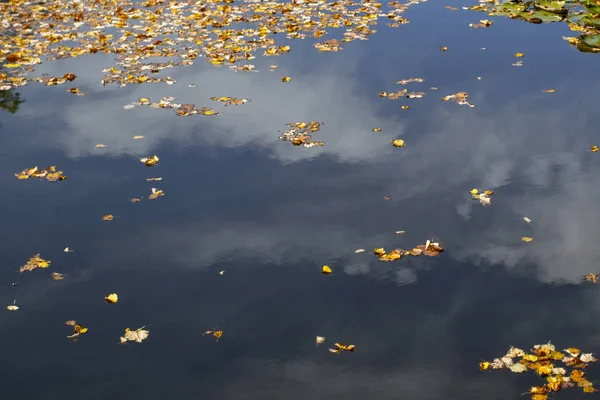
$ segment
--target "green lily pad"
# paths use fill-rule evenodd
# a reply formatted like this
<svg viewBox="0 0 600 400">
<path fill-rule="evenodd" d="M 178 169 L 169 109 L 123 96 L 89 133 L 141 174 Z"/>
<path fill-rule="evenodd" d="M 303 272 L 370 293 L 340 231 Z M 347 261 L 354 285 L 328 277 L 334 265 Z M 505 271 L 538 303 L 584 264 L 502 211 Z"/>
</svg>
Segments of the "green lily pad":
<svg viewBox="0 0 600 400">
<path fill-rule="evenodd" d="M 582 35 L 578 37 L 580 41 L 577 46 L 577 50 L 584 52 L 590 52 L 595 53 L 600 52 L 600 33 L 595 35 Z"/>
<path fill-rule="evenodd" d="M 525 3 L 510 1 L 508 1 L 503 3 L 496 6 L 495 11 L 491 14 L 501 16 L 508 16 L 517 15 L 520 13 L 525 11 L 529 6 L 530 2 Z"/>
<path fill-rule="evenodd" d="M 589 27 L 600 28 L 600 18 L 595 18 L 591 15 L 585 15 L 581 17 L 580 22 Z"/>
<path fill-rule="evenodd" d="M 545 23 L 558 22 L 562 21 L 565 17 L 565 15 L 550 12 L 541 10 L 536 10 L 532 12 L 524 12 L 517 14 L 522 18 L 532 23 Z"/>
<path fill-rule="evenodd" d="M 534 8 L 538 10 L 542 10 L 547 12 L 561 14 L 567 14 L 568 10 L 564 7 L 565 5 L 565 1 L 559 0 L 538 0 L 534 2 Z"/>
</svg>

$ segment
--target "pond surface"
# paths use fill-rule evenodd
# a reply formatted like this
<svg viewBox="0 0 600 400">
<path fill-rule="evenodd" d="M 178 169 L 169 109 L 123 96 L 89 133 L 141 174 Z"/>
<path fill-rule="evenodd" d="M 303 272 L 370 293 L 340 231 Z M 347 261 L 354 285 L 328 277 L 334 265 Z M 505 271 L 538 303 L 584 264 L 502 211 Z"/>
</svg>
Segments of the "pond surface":
<svg viewBox="0 0 600 400">
<path fill-rule="evenodd" d="M 34 82 L 10 92 L 25 101 L 0 115 L 0 171 L 2 221 L 0 302 L 19 304 L 20 310 L 0 313 L 0 385 L 5 399 L 124 399 L 134 397 L 150 399 L 517 399 L 542 379 L 530 374 L 479 370 L 478 362 L 502 355 L 511 345 L 526 349 L 551 340 L 558 348 L 574 347 L 600 354 L 599 288 L 582 278 L 598 270 L 600 226 L 600 156 L 589 149 L 600 142 L 598 105 L 600 56 L 579 51 L 561 39 L 571 33 L 566 23 L 535 25 L 498 16 L 489 28 L 469 28 L 487 15 L 469 10 L 444 8 L 447 4 L 431 1 L 411 5 L 403 15 L 411 23 L 392 29 L 383 18 L 369 40 L 344 43 L 340 52 L 316 52 L 313 39 L 278 41 L 292 50 L 272 59 L 256 53 L 256 72 L 237 72 L 199 60 L 192 66 L 167 70 L 175 84 L 101 85 L 102 69 L 114 66 L 114 55 L 98 54 L 40 64 L 31 76 L 77 74 L 74 82 L 50 87 Z M 221 115 L 177 116 L 172 110 L 124 106 L 145 97 L 155 102 L 167 96 L 213 109 Z M 412 248 L 431 239 L 446 250 L 436 257 L 405 257 L 393 262 L 380 262 L 373 249 Z M 278 139 L 288 123 L 323 121 L 313 139 L 326 145 L 308 148 Z M 39 179 L 17 180 L 12 174 L 34 166 L 56 165 L 68 178 L 56 184 Z M 425 91 L 423 98 L 390 100 L 378 94 L 403 89 L 396 81 L 415 77 L 425 80 L 406 84 L 408 91 Z M 124 329 L 146 326 L 151 335 L 142 343 L 118 344 Z M 19 273 L 19 267 L 36 253 L 51 261 L 51 268 Z M 483 206 L 469 194 L 472 188 L 494 190 L 491 206 Z M 65 337 L 73 332 L 66 322 L 73 319 L 90 329 L 74 343 Z M 214 95 L 250 99 L 246 104 L 225 106 L 211 99 Z M 468 92 L 470 107 L 440 98 L 458 92 Z M 356 345 L 356 352 L 329 353 L 335 341 Z M 577 388 L 551 396 L 556 399 L 587 397 Z M 138 160 L 156 153 L 161 161 L 150 169 Z M 108 306 L 103 296 L 118 292 L 120 302 Z M 201 335 L 208 329 L 223 330 L 222 339 Z M 152 187 L 163 190 L 165 195 L 149 201 Z M 76 96 L 64 90 L 75 86 L 88 95 Z M 592 381 L 600 372 L 593 365 L 586 372 Z M 323 277 L 321 266 L 329 265 L 334 273 Z M 391 145 L 396 138 L 406 142 L 400 149 Z M 52 280 L 51 272 L 64 274 L 64 280 Z M 316 335 L 327 338 L 316 347 Z"/>
</svg>

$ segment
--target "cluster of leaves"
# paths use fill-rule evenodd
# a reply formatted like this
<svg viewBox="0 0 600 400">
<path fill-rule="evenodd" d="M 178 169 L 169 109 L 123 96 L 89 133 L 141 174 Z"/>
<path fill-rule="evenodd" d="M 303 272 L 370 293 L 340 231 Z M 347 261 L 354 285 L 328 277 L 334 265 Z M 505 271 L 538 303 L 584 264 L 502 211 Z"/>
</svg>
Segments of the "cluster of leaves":
<svg viewBox="0 0 600 400">
<path fill-rule="evenodd" d="M 503 357 L 495 359 L 491 362 L 483 360 L 480 364 L 480 370 L 501 369 L 505 368 L 516 373 L 522 373 L 528 370 L 534 371 L 539 376 L 545 378 L 546 382 L 544 385 L 531 387 L 529 391 L 533 400 L 546 400 L 551 393 L 576 386 L 582 388 L 584 393 L 591 393 L 596 391 L 591 382 L 585 378 L 585 374 L 583 370 L 596 360 L 591 353 L 582 353 L 578 348 L 569 348 L 558 352 L 553 344 L 549 343 L 534 346 L 529 353 L 512 346 Z"/>
<path fill-rule="evenodd" d="M 63 171 L 58 171 L 56 166 L 50 166 L 44 169 L 40 169 L 36 166 L 31 168 L 22 170 L 21 172 L 13 174 L 16 178 L 20 180 L 28 179 L 31 177 L 40 179 L 45 178 L 46 180 L 51 182 L 62 181 L 66 179 L 66 175 L 63 175 Z"/>
<path fill-rule="evenodd" d="M 474 200 L 479 200 L 480 204 L 484 205 L 482 206 L 487 206 L 491 205 L 491 196 L 495 193 L 491 190 L 484 190 L 480 192 L 478 188 L 473 188 L 470 192 L 471 195 Z"/>
<path fill-rule="evenodd" d="M 102 83 L 123 85 L 156 82 L 169 82 L 170 78 L 151 76 L 167 68 L 190 66 L 199 57 L 216 66 L 227 64 L 235 71 L 254 71 L 254 65 L 243 63 L 255 58 L 254 53 L 261 48 L 264 56 L 275 56 L 290 51 L 290 46 L 276 43 L 275 36 L 290 39 L 318 38 L 327 35 L 329 29 L 344 28 L 343 38 L 314 44 L 318 51 L 341 51 L 340 43 L 366 39 L 377 31 L 371 28 L 382 18 L 388 19 L 388 26 L 395 28 L 409 22 L 401 16 L 414 1 L 403 4 L 391 0 L 385 8 L 379 2 L 345 0 L 329 2 L 322 0 L 263 1 L 245 0 L 238 2 L 231 0 L 184 1 L 150 0 L 140 1 L 126 0 L 122 1 L 100 0 L 89 2 L 50 2 L 42 3 L 32 0 L 8 0 L 0 3 L 0 63 L 5 63 L 10 71 L 0 74 L 0 89 L 25 85 L 30 79 L 26 73 L 33 71 L 35 65 L 47 60 L 55 60 L 99 53 L 116 54 L 117 65 L 107 69 Z M 58 85 L 62 78 L 45 77 L 42 82 Z M 157 58 L 167 58 L 165 62 L 149 62 Z"/>
<path fill-rule="evenodd" d="M 579 37 L 564 37 L 570 44 L 583 52 L 600 52 L 600 3 L 596 0 L 508 0 L 490 0 L 469 8 L 473 10 L 487 12 L 489 16 L 504 16 L 537 24 L 559 22 L 566 22 L 571 30 L 578 33 Z"/>
<path fill-rule="evenodd" d="M 418 256 L 423 255 L 430 256 L 434 257 L 439 255 L 444 250 L 440 244 L 436 242 L 432 242 L 428 240 L 424 245 L 419 245 L 415 247 L 410 250 L 404 250 L 399 248 L 386 252 L 384 248 L 375 248 L 373 253 L 378 256 L 380 261 L 385 262 L 400 260 L 402 256 Z"/>
<path fill-rule="evenodd" d="M 466 105 L 470 107 L 475 107 L 475 105 L 468 102 L 468 93 L 466 92 L 456 92 L 458 93 L 451 94 L 446 96 L 441 99 L 444 101 L 450 101 L 450 100 L 460 105 Z"/>
<path fill-rule="evenodd" d="M 324 125 L 324 123 L 316 121 L 311 121 L 309 122 L 302 122 L 290 123 L 286 124 L 291 128 L 281 134 L 280 139 L 284 141 L 290 141 L 295 146 L 303 145 L 304 147 L 325 146 L 324 142 L 312 140 L 312 134 L 320 130 L 320 127 Z"/>
<path fill-rule="evenodd" d="M 125 109 L 130 109 L 139 106 L 147 106 L 151 108 L 170 109 L 174 111 L 179 116 L 184 116 L 197 115 L 197 114 L 210 116 L 211 115 L 219 115 L 219 113 L 207 107 L 198 108 L 193 104 L 187 104 L 173 103 L 174 97 L 165 97 L 157 102 L 152 102 L 147 98 L 140 98 L 137 102 L 133 102 L 124 106 Z"/>
<path fill-rule="evenodd" d="M 51 263 L 51 261 L 50 260 L 46 260 L 40 257 L 40 254 L 36 254 L 30 258 L 26 263 L 25 265 L 21 266 L 19 271 L 22 273 L 23 272 L 28 271 L 32 271 L 38 268 L 49 268 Z"/>
<path fill-rule="evenodd" d="M 225 106 L 230 105 L 241 105 L 246 103 L 250 101 L 251 100 L 243 98 L 241 99 L 226 96 L 222 97 L 212 97 L 211 100 L 216 101 L 218 101 L 224 104 Z"/>
<path fill-rule="evenodd" d="M 73 334 L 67 336 L 67 338 L 72 339 L 73 339 L 74 342 L 77 341 L 80 336 L 88 332 L 88 328 L 84 327 L 80 324 L 78 323 L 74 320 L 70 320 L 65 322 L 67 326 L 72 326 L 73 328 Z"/>
<path fill-rule="evenodd" d="M 203 336 L 210 335 L 214 336 L 216 339 L 217 342 L 223 335 L 223 331 L 216 328 L 215 329 L 211 329 L 204 332 L 203 335 Z"/>
</svg>

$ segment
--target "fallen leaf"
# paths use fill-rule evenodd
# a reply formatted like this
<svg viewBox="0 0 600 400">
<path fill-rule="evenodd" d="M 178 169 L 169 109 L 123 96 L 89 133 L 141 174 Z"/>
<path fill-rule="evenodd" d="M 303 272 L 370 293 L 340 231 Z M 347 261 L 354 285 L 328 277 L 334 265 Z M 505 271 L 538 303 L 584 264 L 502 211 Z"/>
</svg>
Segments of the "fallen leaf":
<svg viewBox="0 0 600 400">
<path fill-rule="evenodd" d="M 102 219 L 105 221 L 112 221 L 114 218 L 114 216 L 110 214 L 107 214 L 103 215 Z"/>
<path fill-rule="evenodd" d="M 142 135 L 137 135 L 132 138 L 135 140 L 139 140 L 144 138 L 144 136 Z"/>
<path fill-rule="evenodd" d="M 96 144 L 95 147 L 98 148 L 104 148 L 107 146 L 104 144 Z"/>
<path fill-rule="evenodd" d="M 332 353 L 338 354 L 341 353 L 343 351 L 354 352 L 355 350 L 355 346 L 353 345 L 345 345 L 342 343 L 336 343 L 333 345 L 337 348 L 333 349 L 327 349 Z"/>
<path fill-rule="evenodd" d="M 219 271 L 219 275 L 223 275 L 225 271 L 224 270 L 220 270 L 222 271 Z"/>
<path fill-rule="evenodd" d="M 529 237 L 522 237 L 521 240 L 527 243 L 531 242 L 532 240 L 533 242 L 533 238 Z"/>
<path fill-rule="evenodd" d="M 521 53 L 518 52 L 513 55 L 518 58 L 522 58 L 525 56 L 523 55 L 525 54 Z"/>
<path fill-rule="evenodd" d="M 447 51 L 448 49 L 448 48 L 444 46 L 440 46 L 440 50 L 443 51 Z"/>
<path fill-rule="evenodd" d="M 355 253 L 360 253 L 365 252 L 365 249 L 361 249 L 363 248 L 355 250 Z"/>
<path fill-rule="evenodd" d="M 133 203 L 136 203 L 141 201 L 141 199 L 139 198 L 130 198 L 129 201 Z"/>
<path fill-rule="evenodd" d="M 73 340 L 73 342 L 76 342 L 79 337 L 80 336 L 88 332 L 88 328 L 83 327 L 81 324 L 77 323 L 73 324 L 73 329 L 74 333 L 66 337 Z M 68 323 L 72 321 L 67 321 L 67 325 L 71 325 Z"/>
<path fill-rule="evenodd" d="M 527 223 L 531 223 L 532 221 L 531 219 L 527 217 L 523 217 L 523 220 Z"/>
<path fill-rule="evenodd" d="M 63 280 L 65 276 L 63 276 L 65 275 L 60 273 L 54 272 L 51 274 L 52 279 L 57 281 L 59 280 Z"/>
<path fill-rule="evenodd" d="M 203 336 L 207 335 L 211 335 L 215 337 L 217 342 L 223 336 L 223 332 L 222 330 L 212 329 L 210 330 L 208 330 L 203 333 Z"/>
<path fill-rule="evenodd" d="M 544 93 L 555 93 L 555 89 L 546 89 L 542 91 L 546 92 Z"/>
<path fill-rule="evenodd" d="M 113 304 L 118 302 L 118 295 L 115 293 L 111 293 L 104 298 L 107 303 L 109 304 Z"/>
<path fill-rule="evenodd" d="M 28 260 L 26 264 L 20 267 L 20 272 L 31 271 L 38 268 L 47 268 L 50 266 L 51 262 L 50 260 L 45 260 L 41 258 L 39 253 L 33 256 Z"/>
<path fill-rule="evenodd" d="M 153 166 L 158 163 L 159 159 L 157 156 L 158 155 L 154 155 L 150 157 L 145 157 L 140 159 L 140 161 L 149 167 Z"/>
<path fill-rule="evenodd" d="M 291 77 L 286 76 L 282 76 L 282 82 L 289 82 L 291 81 Z"/>
<path fill-rule="evenodd" d="M 328 275 L 332 273 L 332 269 L 329 266 L 325 265 L 322 268 L 322 274 L 324 275 Z"/>
<path fill-rule="evenodd" d="M 12 311 L 17 311 L 20 307 L 16 305 L 16 300 L 14 300 L 12 304 L 7 306 L 7 310 Z"/>
<path fill-rule="evenodd" d="M 397 140 L 393 140 L 392 143 L 394 147 L 403 147 L 405 143 L 404 140 L 400 139 L 395 139 Z"/>
<path fill-rule="evenodd" d="M 144 329 L 146 327 L 142 327 L 135 330 L 130 330 L 130 328 L 126 328 L 125 331 L 124 335 L 120 338 L 120 343 L 122 344 L 127 342 L 128 341 L 132 341 L 140 343 L 144 340 L 149 337 L 149 331 Z"/>
<path fill-rule="evenodd" d="M 62 250 L 66 253 L 70 253 L 74 251 L 74 250 L 68 247 L 66 247 Z"/>
<path fill-rule="evenodd" d="M 593 273 L 589 273 L 585 275 L 585 279 L 589 282 L 593 283 L 597 283 L 597 275 Z"/>
<path fill-rule="evenodd" d="M 599 149 L 599 147 L 595 145 L 593 145 L 590 150 L 592 152 L 597 152 Z"/>
<path fill-rule="evenodd" d="M 375 132 L 380 132 L 383 130 L 380 128 L 372 128 L 372 131 Z"/>
<path fill-rule="evenodd" d="M 325 337 L 317 336 L 316 337 L 316 346 L 318 346 L 320 344 L 324 343 L 325 339 Z"/>
</svg>

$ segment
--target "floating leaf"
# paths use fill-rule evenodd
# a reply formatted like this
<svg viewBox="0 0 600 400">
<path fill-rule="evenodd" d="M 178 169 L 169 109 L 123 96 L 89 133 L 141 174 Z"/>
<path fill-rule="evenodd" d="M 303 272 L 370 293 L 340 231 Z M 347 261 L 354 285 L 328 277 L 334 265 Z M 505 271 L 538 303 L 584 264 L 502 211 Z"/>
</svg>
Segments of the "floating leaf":
<svg viewBox="0 0 600 400">
<path fill-rule="evenodd" d="M 395 139 L 397 140 L 393 140 L 392 143 L 394 147 L 404 147 L 405 141 L 401 139 Z"/>
<path fill-rule="evenodd" d="M 17 311 L 20 307 L 16 305 L 16 300 L 14 300 L 13 303 L 7 306 L 7 310 L 12 311 Z"/>
<path fill-rule="evenodd" d="M 39 253 L 33 256 L 28 260 L 26 264 L 20 267 L 20 272 L 31 271 L 38 268 L 47 268 L 50 266 L 51 262 L 50 260 L 46 260 L 40 257 Z"/>
<path fill-rule="evenodd" d="M 140 161 L 149 167 L 153 166 L 158 163 L 159 159 L 157 156 L 158 155 L 154 155 L 150 157 L 145 157 L 140 159 Z"/>
<path fill-rule="evenodd" d="M 149 337 L 149 331 L 144 329 L 146 327 L 142 327 L 135 330 L 130 330 L 130 328 L 126 328 L 124 334 L 120 339 L 121 344 L 125 343 L 128 341 L 132 341 L 140 343 L 144 340 Z"/>
<path fill-rule="evenodd" d="M 52 279 L 57 281 L 59 280 L 63 280 L 65 276 L 63 274 L 55 272 L 54 271 L 51 275 Z"/>
<path fill-rule="evenodd" d="M 324 275 L 328 275 L 332 273 L 332 269 L 327 265 L 324 265 L 322 268 L 322 274 Z"/>
<path fill-rule="evenodd" d="M 325 337 L 317 336 L 316 337 L 316 346 L 318 346 L 320 344 L 324 343 L 325 339 Z"/>
<path fill-rule="evenodd" d="M 113 304 L 118 302 L 118 295 L 115 293 L 111 293 L 105 297 L 105 301 L 109 304 Z"/>
<path fill-rule="evenodd" d="M 585 275 L 585 279 L 589 282 L 593 283 L 597 283 L 597 275 L 593 273 L 589 273 Z"/>
<path fill-rule="evenodd" d="M 223 332 L 222 330 L 212 329 L 210 330 L 208 330 L 203 333 L 203 337 L 205 335 L 211 335 L 215 337 L 217 342 L 223 336 Z"/>
<path fill-rule="evenodd" d="M 524 242 L 528 243 L 534 240 L 532 239 L 534 238 L 528 237 L 523 237 L 520 239 Z"/>
<path fill-rule="evenodd" d="M 291 77 L 287 76 L 283 76 L 282 78 L 282 82 L 287 83 L 285 82 L 289 82 L 291 81 Z"/>
<path fill-rule="evenodd" d="M 333 345 L 337 348 L 333 349 L 327 349 L 332 353 L 338 354 L 342 352 L 342 351 L 353 352 L 355 351 L 355 346 L 353 345 L 345 345 L 342 343 L 336 343 Z"/>
<path fill-rule="evenodd" d="M 102 219 L 105 221 L 112 221 L 114 218 L 114 216 L 110 214 L 107 214 L 103 215 Z"/>
</svg>

